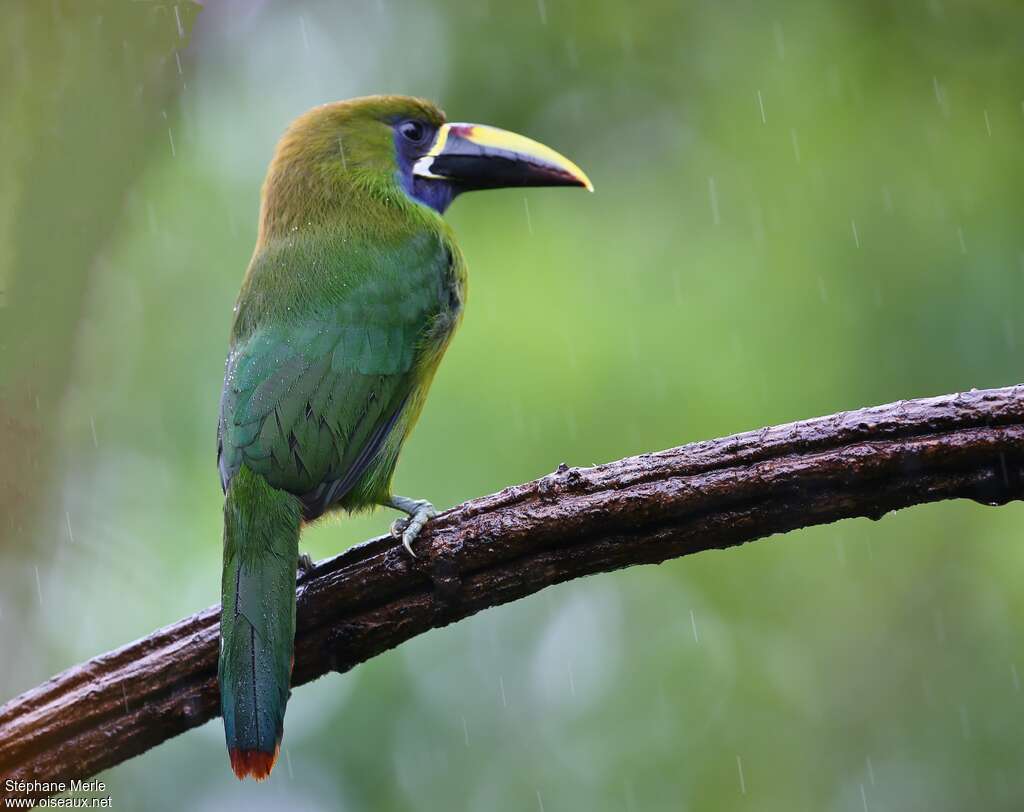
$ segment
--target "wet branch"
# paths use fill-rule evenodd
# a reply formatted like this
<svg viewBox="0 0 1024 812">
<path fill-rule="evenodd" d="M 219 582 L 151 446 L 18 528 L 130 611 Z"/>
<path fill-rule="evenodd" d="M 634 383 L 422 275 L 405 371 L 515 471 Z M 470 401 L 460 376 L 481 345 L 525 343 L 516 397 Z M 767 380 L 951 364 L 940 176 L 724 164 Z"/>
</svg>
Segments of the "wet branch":
<svg viewBox="0 0 1024 812">
<path fill-rule="evenodd" d="M 320 563 L 300 582 L 294 684 L 301 685 L 330 671 L 344 671 L 419 634 L 573 578 L 735 545 L 774 534 L 852 517 L 880 518 L 887 512 L 912 505 L 962 497 L 993 505 L 1022 498 L 1024 459 L 1024 386 L 901 402 L 793 423 L 634 457 L 591 468 L 561 468 L 548 476 L 464 503 L 434 519 L 417 543 L 419 558 L 413 562 L 391 538 L 376 538 Z M 74 667 L 0 707 L 0 777 L 47 780 L 85 778 L 120 763 L 219 714 L 216 667 L 219 607 L 212 607 L 137 641 Z"/>
</svg>

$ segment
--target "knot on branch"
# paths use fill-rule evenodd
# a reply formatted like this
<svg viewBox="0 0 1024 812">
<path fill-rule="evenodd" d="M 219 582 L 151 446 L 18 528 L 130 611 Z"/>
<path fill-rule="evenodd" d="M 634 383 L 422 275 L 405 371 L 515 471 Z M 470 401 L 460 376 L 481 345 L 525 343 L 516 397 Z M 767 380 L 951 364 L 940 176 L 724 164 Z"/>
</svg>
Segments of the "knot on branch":
<svg viewBox="0 0 1024 812">
<path fill-rule="evenodd" d="M 539 479 L 536 484 L 536 492 L 543 500 L 553 500 L 563 494 L 579 491 L 586 482 L 586 478 L 579 468 L 568 466 L 565 462 L 561 462 L 554 472 Z"/>
</svg>

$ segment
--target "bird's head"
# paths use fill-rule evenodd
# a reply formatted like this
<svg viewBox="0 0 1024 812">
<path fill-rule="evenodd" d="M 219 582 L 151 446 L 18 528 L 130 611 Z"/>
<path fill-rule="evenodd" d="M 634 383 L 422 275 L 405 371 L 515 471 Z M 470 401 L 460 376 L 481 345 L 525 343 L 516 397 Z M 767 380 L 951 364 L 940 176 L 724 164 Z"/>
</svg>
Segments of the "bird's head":
<svg viewBox="0 0 1024 812">
<path fill-rule="evenodd" d="M 371 96 L 318 106 L 296 119 L 279 142 L 264 187 L 261 233 L 262 237 L 356 210 L 372 201 L 421 203 L 442 214 L 457 194 L 471 190 L 534 186 L 579 186 L 592 191 L 592 184 L 580 168 L 552 149 L 523 136 L 490 126 L 462 123 L 447 123 L 443 112 L 427 101 L 405 96 Z"/>
</svg>

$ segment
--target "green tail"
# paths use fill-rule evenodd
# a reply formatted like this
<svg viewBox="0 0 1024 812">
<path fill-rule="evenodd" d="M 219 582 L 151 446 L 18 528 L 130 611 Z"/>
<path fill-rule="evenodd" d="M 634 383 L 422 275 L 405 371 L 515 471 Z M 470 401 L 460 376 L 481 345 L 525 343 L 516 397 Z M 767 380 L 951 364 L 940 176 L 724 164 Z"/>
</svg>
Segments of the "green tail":
<svg viewBox="0 0 1024 812">
<path fill-rule="evenodd" d="M 295 622 L 295 589 L 301 510 L 299 499 L 273 487 L 243 464 L 228 486 L 224 510 L 224 554 L 222 584 L 221 642 L 218 676 L 227 745 L 233 769 L 240 779 L 250 774 L 259 780 L 268 777 L 279 749 L 290 686 Z"/>
</svg>

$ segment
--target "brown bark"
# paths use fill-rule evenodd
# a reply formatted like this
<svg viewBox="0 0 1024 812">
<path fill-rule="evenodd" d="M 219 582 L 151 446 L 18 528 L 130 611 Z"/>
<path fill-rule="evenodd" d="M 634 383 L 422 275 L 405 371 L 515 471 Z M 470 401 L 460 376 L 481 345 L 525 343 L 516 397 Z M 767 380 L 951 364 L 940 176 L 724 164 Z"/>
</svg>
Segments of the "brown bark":
<svg viewBox="0 0 1024 812">
<path fill-rule="evenodd" d="M 1024 463 L 1024 387 L 1011 387 L 894 403 L 755 431 L 580 469 L 561 466 L 552 475 L 456 506 L 432 521 L 416 544 L 418 558 L 413 561 L 391 537 L 376 538 L 322 562 L 299 583 L 295 686 L 332 671 L 342 672 L 421 633 L 583 575 L 650 563 L 850 517 L 880 518 L 891 509 L 962 497 L 993 505 L 1021 498 Z M 212 607 L 137 641 L 76 666 L 0 707 L 0 776 L 44 780 L 84 778 L 122 762 L 219 714 L 216 675 L 218 607 Z"/>
</svg>

